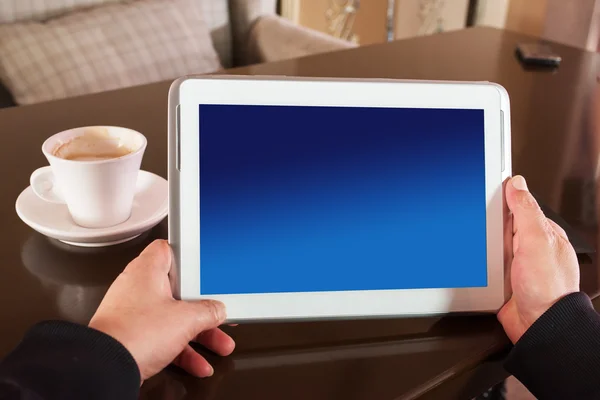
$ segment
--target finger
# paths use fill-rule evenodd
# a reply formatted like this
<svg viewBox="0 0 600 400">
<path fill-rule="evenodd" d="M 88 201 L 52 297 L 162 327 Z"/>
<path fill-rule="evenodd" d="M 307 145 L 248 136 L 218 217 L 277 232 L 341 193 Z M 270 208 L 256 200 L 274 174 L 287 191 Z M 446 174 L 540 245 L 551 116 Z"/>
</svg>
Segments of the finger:
<svg viewBox="0 0 600 400">
<path fill-rule="evenodd" d="M 171 264 L 171 250 L 167 241 L 163 240 L 155 240 L 142 251 L 139 256 L 130 263 L 127 268 L 132 269 L 138 268 L 143 269 L 146 273 L 149 271 L 153 271 L 164 275 L 168 274 Z"/>
<path fill-rule="evenodd" d="M 190 345 L 187 345 L 172 363 L 181 368 L 192 375 L 200 378 L 213 376 L 214 372 L 214 369 L 206 359 L 195 351 Z"/>
<path fill-rule="evenodd" d="M 509 339 L 510 339 L 513 344 L 517 343 L 517 342 L 529 327 L 530 325 L 520 317 L 518 306 L 514 298 L 511 298 L 502 308 L 498 313 L 497 317 Z"/>
<path fill-rule="evenodd" d="M 505 234 L 509 234 L 514 235 L 516 232 L 516 228 L 513 222 L 513 217 L 512 212 L 508 206 L 507 201 L 504 201 L 503 207 L 503 211 L 504 221 L 505 227 L 509 227 L 511 229 L 506 231 L 505 230 Z M 502 185 L 502 189 L 504 194 L 504 199 L 506 200 L 507 193 L 509 188 L 507 187 L 511 185 L 510 178 L 504 181 Z"/>
<path fill-rule="evenodd" d="M 198 301 L 181 303 L 183 305 L 188 308 L 188 309 L 194 317 L 194 329 L 196 334 L 216 328 L 224 322 L 226 318 L 226 314 L 225 305 L 219 301 L 209 300 L 202 300 Z"/>
<path fill-rule="evenodd" d="M 568 234 L 567 236 L 566 231 L 555 222 L 552 220 L 548 219 L 548 222 L 555 232 L 566 240 L 569 241 Z"/>
<path fill-rule="evenodd" d="M 497 313 L 497 318 L 502 325 L 504 325 L 507 323 L 508 317 L 510 314 L 515 312 L 515 305 L 514 301 L 511 297 Z"/>
<path fill-rule="evenodd" d="M 513 215 L 513 221 L 515 232 L 519 232 L 521 247 L 524 241 L 533 241 L 546 240 L 548 232 L 548 224 L 546 218 L 535 199 L 528 189 L 524 178 L 519 175 L 511 179 L 506 189 L 506 198 L 507 204 Z"/>
<path fill-rule="evenodd" d="M 208 330 L 201 333 L 196 337 L 194 341 L 202 345 L 217 354 L 221 356 L 226 356 L 230 355 L 233 351 L 235 347 L 235 343 L 233 339 L 227 334 L 220 329 L 216 328 L 214 329 Z"/>
</svg>

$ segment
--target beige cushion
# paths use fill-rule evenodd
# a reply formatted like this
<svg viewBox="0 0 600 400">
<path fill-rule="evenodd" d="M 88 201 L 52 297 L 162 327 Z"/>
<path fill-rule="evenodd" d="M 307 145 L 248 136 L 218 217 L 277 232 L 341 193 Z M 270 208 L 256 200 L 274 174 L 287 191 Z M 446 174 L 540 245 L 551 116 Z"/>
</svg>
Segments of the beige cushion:
<svg viewBox="0 0 600 400">
<path fill-rule="evenodd" d="M 132 0 L 0 0 L 0 24 L 22 21 L 41 21 L 77 10 L 109 3 L 121 3 Z"/>
<path fill-rule="evenodd" d="M 230 12 L 230 18 L 232 22 L 232 41 L 234 50 L 233 59 L 235 65 L 244 65 L 248 58 L 246 54 L 249 33 L 252 27 L 260 17 L 267 15 L 275 15 L 277 7 L 277 0 L 229 0 Z"/>
<path fill-rule="evenodd" d="M 273 62 L 293 58 L 303 57 L 314 54 L 342 50 L 357 47 L 353 43 L 304 27 L 297 25 L 282 17 L 274 15 L 266 15 L 259 18 L 249 33 L 246 46 L 246 63 Z"/>
<path fill-rule="evenodd" d="M 208 28 L 203 19 L 202 10 L 197 0 L 142 0 L 124 4 L 108 5 L 67 15 L 44 23 L 21 23 L 0 25 L 0 79 L 10 91 L 18 104 L 27 104 L 171 79 L 184 75 L 211 72 L 221 68 L 218 56 L 212 45 Z"/>
<path fill-rule="evenodd" d="M 206 22 L 211 33 L 213 45 L 219 55 L 222 65 L 226 67 L 232 67 L 232 62 L 233 46 L 231 36 L 231 25 L 229 8 L 227 0 L 196 0 L 197 5 L 200 9 L 204 19 Z M 245 0 L 233 0 L 236 1 L 247 1 Z"/>
</svg>

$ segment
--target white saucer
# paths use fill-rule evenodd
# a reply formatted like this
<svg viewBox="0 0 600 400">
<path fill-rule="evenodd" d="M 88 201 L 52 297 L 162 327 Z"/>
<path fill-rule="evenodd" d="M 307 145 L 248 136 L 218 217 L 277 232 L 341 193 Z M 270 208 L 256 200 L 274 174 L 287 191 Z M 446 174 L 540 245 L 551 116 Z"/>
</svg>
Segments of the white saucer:
<svg viewBox="0 0 600 400">
<path fill-rule="evenodd" d="M 168 183 L 164 178 L 146 171 L 139 171 L 131 216 L 128 220 L 118 225 L 106 228 L 92 229 L 79 226 L 74 223 L 69 213 L 66 205 L 46 202 L 38 197 L 33 191 L 31 187 L 27 187 L 18 197 L 16 203 L 16 211 L 21 220 L 35 230 L 44 235 L 71 245 L 89 247 L 99 247 L 113 245 L 129 241 L 155 226 L 165 218 L 168 212 Z"/>
</svg>

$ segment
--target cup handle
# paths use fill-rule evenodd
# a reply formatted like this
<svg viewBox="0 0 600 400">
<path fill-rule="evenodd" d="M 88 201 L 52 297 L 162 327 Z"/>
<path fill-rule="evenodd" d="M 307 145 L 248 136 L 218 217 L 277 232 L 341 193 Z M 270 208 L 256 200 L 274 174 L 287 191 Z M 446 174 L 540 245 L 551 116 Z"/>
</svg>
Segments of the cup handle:
<svg viewBox="0 0 600 400">
<path fill-rule="evenodd" d="M 54 176 L 50 166 L 49 166 L 39 168 L 33 172 L 30 178 L 30 184 L 35 194 L 41 199 L 51 203 L 64 204 L 65 202 L 58 189 L 55 183 Z"/>
</svg>

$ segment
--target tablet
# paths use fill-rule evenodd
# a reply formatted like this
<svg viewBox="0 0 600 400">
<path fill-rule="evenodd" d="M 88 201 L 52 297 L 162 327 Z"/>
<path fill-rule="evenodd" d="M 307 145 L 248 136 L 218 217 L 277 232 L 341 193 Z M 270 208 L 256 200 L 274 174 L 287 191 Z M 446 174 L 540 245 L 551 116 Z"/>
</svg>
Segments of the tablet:
<svg viewBox="0 0 600 400">
<path fill-rule="evenodd" d="M 175 266 L 171 275 L 175 297 L 186 300 L 209 298 L 225 302 L 229 322 L 314 319 L 392 317 L 454 313 L 496 312 L 505 302 L 505 269 L 512 251 L 512 231 L 506 228 L 510 219 L 503 199 L 503 182 L 511 175 L 509 98 L 501 86 L 488 83 L 224 76 L 185 77 L 173 83 L 169 95 L 169 240 L 174 252 Z"/>
</svg>

